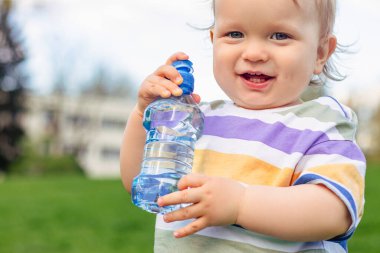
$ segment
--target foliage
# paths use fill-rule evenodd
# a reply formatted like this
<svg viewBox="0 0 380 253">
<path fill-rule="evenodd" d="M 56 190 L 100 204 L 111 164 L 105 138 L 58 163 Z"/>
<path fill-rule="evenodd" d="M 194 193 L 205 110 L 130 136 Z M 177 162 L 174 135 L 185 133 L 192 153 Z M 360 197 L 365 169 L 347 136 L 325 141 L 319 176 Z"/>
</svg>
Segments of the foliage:
<svg viewBox="0 0 380 253">
<path fill-rule="evenodd" d="M 134 82 L 127 76 L 121 76 L 111 73 L 107 66 L 101 65 L 98 66 L 92 79 L 89 83 L 81 88 L 80 94 L 83 96 L 89 96 L 112 97 L 117 97 L 127 99 L 134 99 L 134 95 L 136 92 L 131 85 Z"/>
<path fill-rule="evenodd" d="M 19 45 L 14 38 L 15 32 L 9 23 L 9 17 L 12 5 L 11 0 L 7 0 L 3 1 L 0 1 L 0 119 L 0 172 L 7 172 L 10 164 L 19 155 L 19 141 L 24 134 L 21 124 L 21 115 L 23 111 L 23 103 L 24 89 L 22 84 L 23 80 L 17 68 L 19 64 L 24 58 Z"/>
<path fill-rule="evenodd" d="M 34 147 L 38 146 L 29 141 L 25 140 L 23 143 L 23 152 L 19 158 L 10 166 L 10 173 L 15 175 L 34 176 L 68 175 L 73 174 L 83 175 L 83 171 L 81 167 L 77 162 L 74 156 L 70 155 L 46 155 L 41 153 Z"/>
<path fill-rule="evenodd" d="M 370 124 L 366 126 L 366 129 L 369 129 L 371 133 L 371 148 L 366 155 L 368 159 L 368 160 L 380 162 L 380 141 L 379 143 L 380 135 L 380 103 L 374 110 L 371 119 L 369 123 Z"/>
</svg>

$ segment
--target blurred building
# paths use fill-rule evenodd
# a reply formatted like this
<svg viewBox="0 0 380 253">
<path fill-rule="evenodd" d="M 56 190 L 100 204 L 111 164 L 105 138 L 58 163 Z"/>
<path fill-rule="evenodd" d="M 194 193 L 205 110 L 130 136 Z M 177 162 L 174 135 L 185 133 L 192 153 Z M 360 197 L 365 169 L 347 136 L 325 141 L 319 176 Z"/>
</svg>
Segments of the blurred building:
<svg viewBox="0 0 380 253">
<path fill-rule="evenodd" d="M 132 102 L 127 99 L 93 96 L 78 96 L 78 97 L 59 95 L 28 95 L 28 112 L 25 121 L 25 129 L 32 142 L 36 144 L 38 149 L 45 154 L 73 154 L 78 158 L 79 162 L 89 177 L 119 177 L 119 152 L 124 129 L 129 113 L 133 107 Z"/>
<path fill-rule="evenodd" d="M 39 95 L 29 94 L 27 100 L 28 111 L 24 122 L 27 135 L 41 152 L 47 154 L 74 154 L 89 177 L 97 178 L 102 177 L 119 177 L 119 152 L 123 133 L 127 119 L 134 105 L 133 101 L 119 97 L 83 96 L 45 95 Z M 359 118 L 359 126 L 357 138 L 359 144 L 365 153 L 369 154 L 378 142 L 375 133 L 379 131 L 379 122 L 373 120 L 373 112 L 380 107 L 379 89 L 358 91 L 345 98 L 339 100 L 354 109 L 357 113 Z"/>
</svg>

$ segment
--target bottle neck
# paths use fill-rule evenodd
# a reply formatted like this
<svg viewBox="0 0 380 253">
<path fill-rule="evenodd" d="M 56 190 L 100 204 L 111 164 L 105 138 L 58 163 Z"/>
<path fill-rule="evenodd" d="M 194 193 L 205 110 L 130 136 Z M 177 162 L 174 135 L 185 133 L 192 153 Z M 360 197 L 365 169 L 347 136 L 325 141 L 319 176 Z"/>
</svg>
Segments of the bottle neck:
<svg viewBox="0 0 380 253">
<path fill-rule="evenodd" d="M 191 94 L 183 94 L 180 96 L 172 96 L 168 98 L 161 98 L 164 99 L 169 99 L 179 101 L 184 103 L 195 104 L 196 104 L 196 103 Z"/>
</svg>

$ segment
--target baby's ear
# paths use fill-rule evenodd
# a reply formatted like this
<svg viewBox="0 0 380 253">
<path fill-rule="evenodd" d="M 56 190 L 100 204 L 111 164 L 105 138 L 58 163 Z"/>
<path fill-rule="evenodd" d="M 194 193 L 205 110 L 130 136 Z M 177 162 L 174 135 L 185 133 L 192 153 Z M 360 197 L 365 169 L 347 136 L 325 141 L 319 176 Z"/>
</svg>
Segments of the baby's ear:
<svg viewBox="0 0 380 253">
<path fill-rule="evenodd" d="M 337 40 L 335 36 L 334 35 L 330 35 L 325 39 L 321 40 L 318 50 L 317 55 L 318 53 L 317 58 L 316 65 L 314 70 L 314 74 L 317 75 L 321 73 L 322 73 L 324 66 L 325 65 L 327 61 L 334 52 L 336 48 L 337 44 Z"/>
</svg>

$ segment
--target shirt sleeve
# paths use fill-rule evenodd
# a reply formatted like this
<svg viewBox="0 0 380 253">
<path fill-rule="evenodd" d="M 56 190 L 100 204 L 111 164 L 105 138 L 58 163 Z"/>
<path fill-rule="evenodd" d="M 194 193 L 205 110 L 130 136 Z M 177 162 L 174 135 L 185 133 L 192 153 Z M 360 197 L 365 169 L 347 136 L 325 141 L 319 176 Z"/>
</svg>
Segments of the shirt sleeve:
<svg viewBox="0 0 380 253">
<path fill-rule="evenodd" d="M 312 146 L 298 164 L 296 168 L 296 178 L 292 185 L 307 184 L 322 184 L 333 192 L 344 202 L 348 209 L 352 219 L 352 224 L 346 233 L 331 240 L 336 241 L 341 241 L 346 240 L 352 235 L 361 219 L 363 213 L 364 201 L 364 179 L 366 167 L 366 162 L 363 153 L 355 142 L 348 140 L 329 140 Z"/>
</svg>

